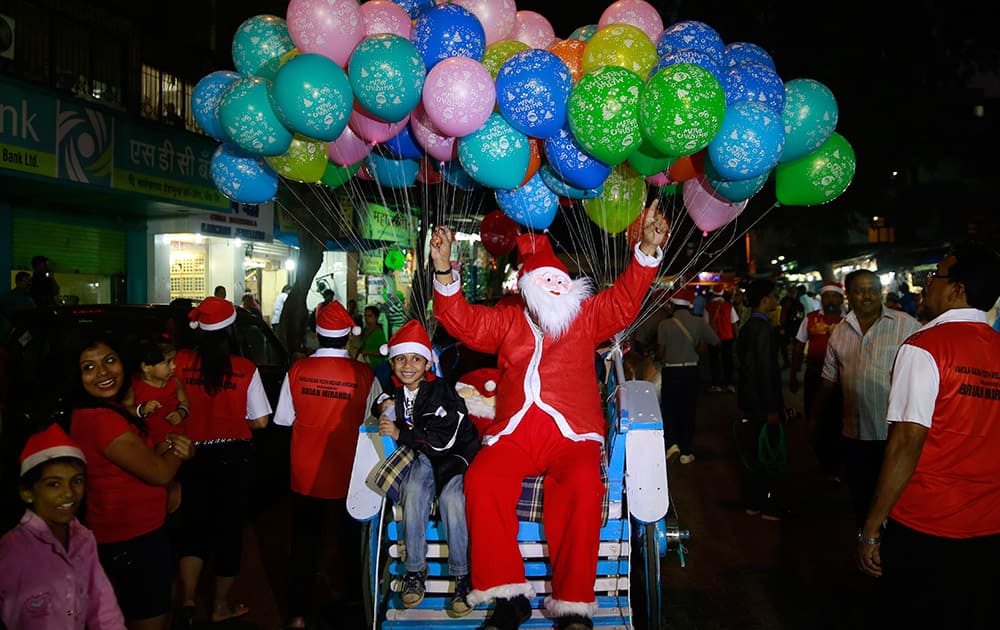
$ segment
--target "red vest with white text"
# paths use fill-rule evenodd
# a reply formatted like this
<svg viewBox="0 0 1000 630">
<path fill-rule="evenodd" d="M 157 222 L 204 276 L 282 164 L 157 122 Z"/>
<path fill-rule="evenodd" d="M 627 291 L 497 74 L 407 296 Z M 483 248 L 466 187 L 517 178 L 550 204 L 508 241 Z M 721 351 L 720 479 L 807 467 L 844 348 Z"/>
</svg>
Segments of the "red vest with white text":
<svg viewBox="0 0 1000 630">
<path fill-rule="evenodd" d="M 729 302 L 724 299 L 717 299 L 713 298 L 705 307 L 709 320 L 711 326 L 718 336 L 721 341 L 727 341 L 735 338 L 735 331 L 733 327 L 732 318 L 733 307 Z"/>
<path fill-rule="evenodd" d="M 825 357 L 830 336 L 837 325 L 843 318 L 839 315 L 832 317 L 825 316 L 822 310 L 809 312 L 806 316 L 806 322 L 808 337 L 808 341 L 806 357 L 806 371 L 822 372 Z"/>
</svg>

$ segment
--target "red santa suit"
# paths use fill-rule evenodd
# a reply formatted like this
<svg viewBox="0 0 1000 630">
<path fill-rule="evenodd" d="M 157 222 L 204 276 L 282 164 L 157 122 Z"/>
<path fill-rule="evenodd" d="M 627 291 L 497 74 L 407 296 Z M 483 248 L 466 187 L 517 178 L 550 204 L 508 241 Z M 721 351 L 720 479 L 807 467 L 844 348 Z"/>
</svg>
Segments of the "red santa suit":
<svg viewBox="0 0 1000 630">
<path fill-rule="evenodd" d="M 492 598 L 533 597 L 517 542 L 518 522 L 515 509 L 524 477 L 544 474 L 544 526 L 553 573 L 552 594 L 546 601 L 547 610 L 555 616 L 580 615 L 592 617 L 597 605 L 594 595 L 604 489 L 600 476 L 601 448 L 606 430 L 595 367 L 595 347 L 627 327 L 636 317 L 663 255 L 659 250 L 656 257 L 646 256 L 636 245 L 635 258 L 613 286 L 585 300 L 568 329 L 558 337 L 544 333 L 523 308 L 514 304 L 490 308 L 466 303 L 458 281 L 445 286 L 435 281 L 435 315 L 450 334 L 472 349 L 498 355 L 498 373 L 496 418 L 483 434 L 483 446 L 465 475 L 466 509 L 470 527 L 472 580 L 474 589 L 467 600 L 474 605 Z M 526 258 L 521 271 L 522 275 L 541 270 L 566 272 L 544 239 L 544 249 Z M 523 258 L 525 250 L 518 238 Z"/>
</svg>

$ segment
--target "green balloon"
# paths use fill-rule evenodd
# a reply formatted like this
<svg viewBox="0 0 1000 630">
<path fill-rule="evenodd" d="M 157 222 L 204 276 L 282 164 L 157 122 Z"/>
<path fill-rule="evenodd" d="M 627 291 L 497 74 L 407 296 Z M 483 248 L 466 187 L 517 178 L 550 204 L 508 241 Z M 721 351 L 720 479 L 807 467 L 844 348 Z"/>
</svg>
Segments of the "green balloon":
<svg viewBox="0 0 1000 630">
<path fill-rule="evenodd" d="M 327 162 L 325 171 L 320 181 L 327 186 L 331 188 L 335 188 L 349 181 L 357 172 L 365 160 L 361 160 L 354 164 L 346 167 L 342 166 L 331 161 Z"/>
<path fill-rule="evenodd" d="M 299 136 L 295 136 L 288 150 L 282 155 L 264 158 L 282 177 L 306 183 L 319 182 L 324 175 L 328 163 L 327 152 L 327 143 Z"/>
<path fill-rule="evenodd" d="M 674 156 L 664 155 L 655 149 L 650 142 L 647 140 L 642 142 L 636 150 L 627 157 L 628 163 L 640 174 L 644 176 L 650 176 L 665 171 L 678 159 Z"/>
<path fill-rule="evenodd" d="M 392 249 L 385 255 L 384 263 L 387 268 L 391 270 L 401 270 L 405 264 L 405 255 L 400 250 Z"/>
<path fill-rule="evenodd" d="M 635 220 L 643 210 L 646 192 L 643 176 L 638 173 L 627 163 L 621 163 L 614 167 L 604 183 L 604 192 L 598 197 L 581 201 L 586 213 L 593 222 L 611 235 L 615 235 L 627 229 Z"/>
<path fill-rule="evenodd" d="M 609 165 L 619 164 L 638 148 L 642 138 L 639 128 L 638 105 L 644 84 L 640 76 L 630 70 L 617 66 L 605 66 L 584 74 L 572 89 L 568 102 L 568 117 L 571 130 L 576 140 L 587 153 Z"/>
<path fill-rule="evenodd" d="M 775 172 L 776 198 L 781 204 L 793 206 L 813 206 L 831 201 L 844 192 L 852 180 L 856 169 L 856 158 L 854 150 L 846 139 L 835 131 L 826 142 L 812 153 L 798 159 L 777 165 Z"/>
<path fill-rule="evenodd" d="M 694 64 L 682 63 L 665 67 L 650 78 L 640 99 L 640 127 L 645 138 L 660 152 L 669 155 L 682 156 L 694 154 L 709 144 L 721 127 L 726 109 L 726 99 L 723 87 L 711 72 Z"/>
<path fill-rule="evenodd" d="M 490 73 L 495 81 L 499 70 L 504 63 L 516 53 L 531 48 L 528 44 L 515 40 L 501 40 L 486 47 L 481 63 Z"/>
</svg>

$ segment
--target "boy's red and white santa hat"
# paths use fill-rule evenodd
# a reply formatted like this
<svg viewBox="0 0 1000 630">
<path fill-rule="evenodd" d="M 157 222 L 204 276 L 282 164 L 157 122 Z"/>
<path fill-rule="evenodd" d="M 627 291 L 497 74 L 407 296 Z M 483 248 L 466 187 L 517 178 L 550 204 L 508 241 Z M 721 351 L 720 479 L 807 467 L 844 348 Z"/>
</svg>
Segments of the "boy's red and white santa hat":
<svg viewBox="0 0 1000 630">
<path fill-rule="evenodd" d="M 387 344 L 380 347 L 380 353 L 390 359 L 398 355 L 410 353 L 417 354 L 432 362 L 434 361 L 430 338 L 425 328 L 416 320 L 410 320 L 394 333 Z"/>
<path fill-rule="evenodd" d="M 684 287 L 674 292 L 669 301 L 676 305 L 687 306 L 692 306 L 695 296 L 693 289 L 688 287 Z"/>
<path fill-rule="evenodd" d="M 215 331 L 220 330 L 236 322 L 236 311 L 234 305 L 227 300 L 215 297 L 208 297 L 190 312 L 188 316 L 191 321 L 190 326 L 195 329 L 200 328 L 205 331 Z"/>
<path fill-rule="evenodd" d="M 361 328 L 355 325 L 353 320 L 344 307 L 338 301 L 333 301 L 322 309 L 316 322 L 316 333 L 321 336 L 333 338 L 342 337 L 349 334 L 358 335 L 361 333 Z"/>
<path fill-rule="evenodd" d="M 828 291 L 837 293 L 843 296 L 844 294 L 844 290 L 840 283 L 833 281 L 824 282 L 820 289 L 820 294 Z"/>
<path fill-rule="evenodd" d="M 516 241 L 521 265 L 518 274 L 519 278 L 534 271 L 542 269 L 560 272 L 565 275 L 569 275 L 568 270 L 555 254 L 547 236 L 543 234 L 525 233 L 517 236 Z"/>
<path fill-rule="evenodd" d="M 82 450 L 76 442 L 72 440 L 58 424 L 52 424 L 47 429 L 30 436 L 20 456 L 20 477 L 24 475 L 33 468 L 49 460 L 62 457 L 70 457 L 78 459 L 85 463 L 87 462 Z"/>
</svg>

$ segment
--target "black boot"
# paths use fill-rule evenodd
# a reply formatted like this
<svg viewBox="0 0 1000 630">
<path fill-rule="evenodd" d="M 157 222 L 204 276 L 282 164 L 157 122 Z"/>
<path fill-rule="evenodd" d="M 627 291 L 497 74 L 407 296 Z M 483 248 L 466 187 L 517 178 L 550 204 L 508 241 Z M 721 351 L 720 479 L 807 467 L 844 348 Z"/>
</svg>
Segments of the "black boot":
<svg viewBox="0 0 1000 630">
<path fill-rule="evenodd" d="M 517 630 L 523 622 L 531 618 L 531 606 L 529 600 L 523 594 L 510 599 L 502 598 L 496 598 L 492 615 L 486 621 L 480 630 Z"/>
<path fill-rule="evenodd" d="M 591 618 L 578 615 L 561 616 L 556 618 L 555 623 L 556 630 L 592 630 L 594 626 Z"/>
</svg>

